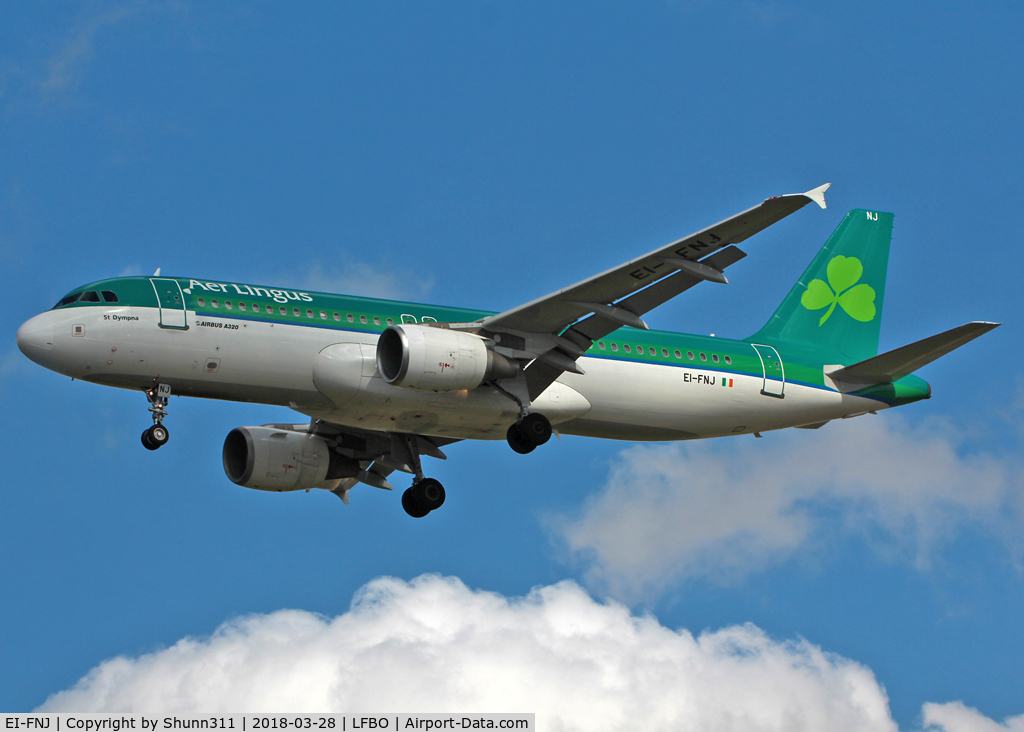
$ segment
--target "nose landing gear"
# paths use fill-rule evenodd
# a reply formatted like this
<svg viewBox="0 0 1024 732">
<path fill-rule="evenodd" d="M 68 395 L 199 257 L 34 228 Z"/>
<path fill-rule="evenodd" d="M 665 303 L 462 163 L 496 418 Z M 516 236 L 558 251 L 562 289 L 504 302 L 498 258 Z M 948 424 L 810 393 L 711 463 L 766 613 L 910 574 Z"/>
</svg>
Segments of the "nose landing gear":
<svg viewBox="0 0 1024 732">
<path fill-rule="evenodd" d="M 163 425 L 157 424 L 147 429 L 143 432 L 141 437 L 142 443 L 148 450 L 156 450 L 167 442 L 169 438 L 169 432 Z"/>
<path fill-rule="evenodd" d="M 170 386 L 166 384 L 159 384 L 154 388 L 147 389 L 145 393 L 151 405 L 148 410 L 152 413 L 154 425 L 142 432 L 141 439 L 143 446 L 150 450 L 155 450 L 164 445 L 169 440 L 169 433 L 167 429 L 162 423 L 167 414 L 167 406 L 171 392 Z"/>
</svg>

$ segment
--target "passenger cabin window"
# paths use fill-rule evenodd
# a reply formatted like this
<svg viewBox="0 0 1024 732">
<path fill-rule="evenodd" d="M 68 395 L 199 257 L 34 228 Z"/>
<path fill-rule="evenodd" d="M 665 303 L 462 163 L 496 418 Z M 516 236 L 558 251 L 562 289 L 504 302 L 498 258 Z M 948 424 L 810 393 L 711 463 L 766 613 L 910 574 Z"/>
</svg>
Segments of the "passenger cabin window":
<svg viewBox="0 0 1024 732">
<path fill-rule="evenodd" d="M 626 353 L 630 353 L 631 351 L 631 346 L 627 344 L 626 343 L 623 347 L 623 348 Z"/>
<path fill-rule="evenodd" d="M 360 321 L 362 324 L 366 324 L 368 321 L 367 322 L 367 318 L 365 315 L 361 315 L 360 317 Z"/>
<path fill-rule="evenodd" d="M 692 351 L 688 351 L 687 354 L 687 356 L 689 360 L 693 360 L 694 358 L 694 354 Z"/>
<path fill-rule="evenodd" d="M 205 299 L 201 297 L 197 298 L 197 304 L 201 307 L 205 307 L 206 305 Z"/>
<path fill-rule="evenodd" d="M 118 303 L 119 300 L 116 294 L 112 291 L 106 290 L 102 290 L 101 294 L 105 302 L 110 303 Z"/>
<path fill-rule="evenodd" d="M 83 293 L 79 301 L 83 302 L 100 303 L 100 298 L 98 293 L 94 291 L 88 291 Z"/>
<path fill-rule="evenodd" d="M 732 364 L 732 360 L 730 356 L 726 355 L 724 358 L 726 364 Z"/>
<path fill-rule="evenodd" d="M 713 354 L 712 357 L 712 359 L 714 363 L 718 363 L 719 361 L 719 357 L 717 354 Z"/>
<path fill-rule="evenodd" d="M 393 318 L 388 318 L 386 319 L 386 323 L 389 327 L 390 326 L 394 325 L 394 321 Z"/>
<path fill-rule="evenodd" d="M 674 353 L 675 358 L 680 359 L 681 359 L 682 355 L 680 351 L 679 350 L 675 350 Z"/>
<path fill-rule="evenodd" d="M 373 319 L 374 324 L 376 325 L 380 325 L 380 318 L 376 316 L 374 316 Z"/>
<path fill-rule="evenodd" d="M 307 309 L 306 312 L 306 316 L 309 318 L 313 318 L 314 316 L 313 311 L 309 309 Z"/>
<path fill-rule="evenodd" d="M 336 312 L 334 312 L 333 315 L 333 319 L 340 322 L 340 314 Z"/>
<path fill-rule="evenodd" d="M 226 309 L 232 309 L 232 303 L 229 301 L 225 301 L 225 303 L 224 304 Z"/>
<path fill-rule="evenodd" d="M 301 315 L 301 311 L 297 308 L 293 308 L 293 309 L 292 313 L 294 317 L 300 317 Z"/>
<path fill-rule="evenodd" d="M 247 310 L 246 309 L 246 305 L 244 302 L 240 302 L 238 305 L 239 309 L 243 311 Z"/>
<path fill-rule="evenodd" d="M 211 300 L 211 303 L 214 308 L 218 308 L 219 306 L 219 301 L 215 299 Z"/>
<path fill-rule="evenodd" d="M 319 314 L 320 319 L 325 320 L 327 319 L 327 315 L 325 311 L 320 311 Z"/>
<path fill-rule="evenodd" d="M 598 346 L 600 350 L 604 350 L 606 349 L 606 345 L 604 342 L 600 342 L 599 341 Z"/>
<path fill-rule="evenodd" d="M 668 349 L 662 348 L 662 356 L 664 357 L 668 357 L 669 355 Z"/>
<path fill-rule="evenodd" d="M 700 360 L 705 361 L 707 361 L 707 357 L 705 353 L 700 353 L 699 356 L 700 356 Z"/>
<path fill-rule="evenodd" d="M 638 354 L 643 355 L 644 354 L 644 350 L 643 346 L 637 346 L 637 348 L 636 350 Z"/>
<path fill-rule="evenodd" d="M 618 352 L 618 344 L 614 343 L 612 343 L 611 346 L 611 350 L 614 351 Z"/>
<path fill-rule="evenodd" d="M 347 313 L 346 318 L 349 323 L 353 323 L 354 322 L 354 318 L 353 314 L 348 314 Z"/>
</svg>

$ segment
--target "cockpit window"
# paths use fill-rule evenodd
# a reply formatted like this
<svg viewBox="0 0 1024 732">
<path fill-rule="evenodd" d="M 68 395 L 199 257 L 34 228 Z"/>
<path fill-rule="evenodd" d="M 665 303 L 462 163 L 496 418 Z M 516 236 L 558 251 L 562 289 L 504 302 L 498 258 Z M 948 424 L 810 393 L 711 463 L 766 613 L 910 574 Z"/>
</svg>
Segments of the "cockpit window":
<svg viewBox="0 0 1024 732">
<path fill-rule="evenodd" d="M 99 292 L 91 290 L 89 291 L 72 293 L 61 299 L 53 308 L 59 308 L 73 304 L 77 302 L 86 303 L 119 303 L 119 298 L 115 292 L 108 290 L 103 290 Z"/>
</svg>

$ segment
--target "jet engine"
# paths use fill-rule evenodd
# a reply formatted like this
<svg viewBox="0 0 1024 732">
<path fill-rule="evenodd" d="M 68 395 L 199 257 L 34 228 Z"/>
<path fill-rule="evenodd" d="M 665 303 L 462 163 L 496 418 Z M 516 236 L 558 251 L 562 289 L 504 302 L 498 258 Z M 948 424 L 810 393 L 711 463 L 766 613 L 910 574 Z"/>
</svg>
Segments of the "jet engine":
<svg viewBox="0 0 1024 732">
<path fill-rule="evenodd" d="M 314 435 L 267 426 L 236 427 L 226 436 L 222 454 L 225 473 L 231 481 L 244 487 L 269 491 L 290 491 L 322 487 L 326 481 L 355 476 L 361 471 L 358 461 L 341 455 L 331 450 L 326 440 Z"/>
<path fill-rule="evenodd" d="M 447 329 L 404 324 L 389 327 L 383 331 L 377 343 L 376 358 L 378 371 L 387 383 L 410 389 L 443 392 L 477 388 L 485 380 L 511 378 L 518 372 L 518 365 L 488 348 L 485 340 L 477 335 Z"/>
</svg>

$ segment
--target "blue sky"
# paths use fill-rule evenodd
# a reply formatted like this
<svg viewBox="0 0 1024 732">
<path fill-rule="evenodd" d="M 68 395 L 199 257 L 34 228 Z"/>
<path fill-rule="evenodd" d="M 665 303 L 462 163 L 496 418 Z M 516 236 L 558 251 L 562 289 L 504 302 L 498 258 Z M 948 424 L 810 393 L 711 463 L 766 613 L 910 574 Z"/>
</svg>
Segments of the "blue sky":
<svg viewBox="0 0 1024 732">
<path fill-rule="evenodd" d="M 722 637 L 783 663 L 808 726 L 973 729 L 1023 714 L 1024 510 L 1020 246 L 1023 9 L 1015 3 L 839 6 L 775 2 L 375 4 L 214 6 L 189 2 L 8 4 L 0 30 L 0 256 L 7 283 L 0 323 L 0 403 L 5 507 L 0 516 L 0 709 L 29 710 L 93 672 L 73 703 L 99 705 L 97 688 L 120 656 L 123 687 L 112 703 L 131 704 L 162 677 L 181 638 L 199 638 L 175 663 L 200 679 L 220 643 L 259 650 L 270 627 L 332 640 L 310 646 L 340 658 L 355 653 L 341 627 L 360 622 L 385 636 L 424 605 L 474 630 L 435 648 L 438 658 L 463 658 L 493 646 L 492 602 L 506 612 L 511 647 L 536 637 L 533 610 L 593 619 L 608 644 L 612 676 L 639 674 L 666 632 L 705 674 L 671 676 L 674 686 L 609 694 L 636 710 L 684 696 L 742 698 L 773 720 L 785 691 L 756 695 L 781 677 L 756 668 L 745 687 Z M 742 338 L 761 326 L 848 208 L 861 207 L 896 213 L 880 347 L 886 350 L 974 319 L 1006 325 L 924 370 L 933 400 L 826 428 L 699 444 L 642 446 L 569 438 L 521 458 L 503 443 L 455 445 L 432 472 L 448 487 L 448 504 L 426 521 L 409 520 L 395 495 L 360 486 L 347 507 L 328 494 L 266 495 L 231 485 L 219 465 L 222 437 L 235 426 L 293 419 L 285 409 L 173 399 L 170 445 L 150 454 L 137 441 L 148 417 L 143 396 L 68 380 L 29 363 L 13 345 L 17 326 L 79 284 L 113 275 L 149 272 L 349 292 L 500 310 L 562 287 L 778 194 L 832 182 L 827 212 L 809 207 L 749 241 L 727 287 L 700 286 L 649 315 L 653 327 Z M 578 688 L 548 701 L 525 681 L 505 696 L 563 712 L 569 729 L 594 708 Z M 420 697 L 381 674 L 381 683 L 348 701 L 365 709 L 409 710 Z M 583 650 L 537 642 L 521 649 L 521 680 L 571 661 Z M 412 666 L 412 651 L 382 660 L 353 655 L 366 669 Z M 843 688 L 862 688 L 877 706 L 861 717 Z M 454 696 L 450 703 L 497 705 L 503 698 Z M 703 721 L 721 722 L 722 709 L 709 702 Z M 288 645 L 296 669 L 305 661 L 298 643 Z M 166 704 L 203 704 L 184 693 Z M 275 696 L 282 706 L 318 701 Z"/>
</svg>

